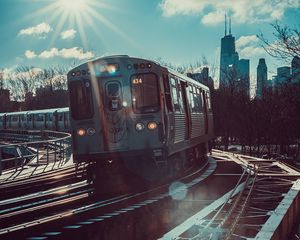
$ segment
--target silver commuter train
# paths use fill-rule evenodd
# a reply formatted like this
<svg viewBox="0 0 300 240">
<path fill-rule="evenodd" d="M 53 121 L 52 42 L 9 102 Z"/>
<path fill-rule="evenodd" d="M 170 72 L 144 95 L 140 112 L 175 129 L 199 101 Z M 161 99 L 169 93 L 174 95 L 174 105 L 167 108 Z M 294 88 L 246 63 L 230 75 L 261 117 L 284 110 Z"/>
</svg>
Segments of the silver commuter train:
<svg viewBox="0 0 300 240">
<path fill-rule="evenodd" d="M 65 131 L 70 131 L 69 112 L 69 108 L 55 108 L 51 109 L 28 111 L 16 112 L 4 113 L 0 113 L 0 129 L 26 130 L 42 130 Z"/>
<path fill-rule="evenodd" d="M 208 151 L 208 143 L 213 137 L 213 119 L 210 98 L 210 93 L 208 87 L 194 80 L 149 60 L 130 57 L 126 55 L 119 55 L 100 58 L 83 64 L 68 72 L 68 83 L 70 103 L 70 120 L 72 132 L 73 148 L 73 157 L 75 162 L 92 162 L 89 174 L 94 179 L 103 174 L 104 165 L 114 161 L 125 164 L 129 169 L 142 175 L 146 178 L 154 177 L 153 171 L 159 170 L 163 175 L 176 173 L 190 162 L 205 156 Z"/>
</svg>

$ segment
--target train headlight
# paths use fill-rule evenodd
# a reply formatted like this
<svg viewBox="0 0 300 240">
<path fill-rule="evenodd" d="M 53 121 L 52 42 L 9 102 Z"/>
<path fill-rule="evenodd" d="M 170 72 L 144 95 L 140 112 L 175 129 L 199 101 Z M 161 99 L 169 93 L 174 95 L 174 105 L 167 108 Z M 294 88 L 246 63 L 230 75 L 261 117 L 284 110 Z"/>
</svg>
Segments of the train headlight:
<svg viewBox="0 0 300 240">
<path fill-rule="evenodd" d="M 144 130 L 145 126 L 143 123 L 137 123 L 135 126 L 135 127 L 137 131 L 141 131 Z"/>
<path fill-rule="evenodd" d="M 96 132 L 97 131 L 93 128 L 88 128 L 87 130 L 87 134 L 90 135 L 94 135 Z"/>
<path fill-rule="evenodd" d="M 157 123 L 155 122 L 149 122 L 147 126 L 149 130 L 155 130 L 157 127 Z"/>
<path fill-rule="evenodd" d="M 80 136 L 84 136 L 86 133 L 87 132 L 83 129 L 81 128 L 77 130 L 77 135 Z"/>
</svg>

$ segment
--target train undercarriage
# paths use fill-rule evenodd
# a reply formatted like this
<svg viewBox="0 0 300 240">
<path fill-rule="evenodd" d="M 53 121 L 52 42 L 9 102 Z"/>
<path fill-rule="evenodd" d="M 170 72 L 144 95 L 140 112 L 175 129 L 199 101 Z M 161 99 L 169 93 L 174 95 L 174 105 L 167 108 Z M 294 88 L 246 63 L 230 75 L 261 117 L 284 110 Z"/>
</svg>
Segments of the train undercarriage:
<svg viewBox="0 0 300 240">
<path fill-rule="evenodd" d="M 180 177 L 194 167 L 201 166 L 206 163 L 207 159 L 208 147 L 207 143 L 203 143 L 180 152 L 178 152 L 167 157 L 150 157 L 146 155 L 141 155 L 134 157 L 105 158 L 90 161 L 87 167 L 87 181 L 94 185 L 95 193 L 100 194 L 108 194 L 125 192 L 130 190 L 134 191 L 139 188 L 148 188 L 155 185 L 164 183 L 173 179 Z"/>
</svg>

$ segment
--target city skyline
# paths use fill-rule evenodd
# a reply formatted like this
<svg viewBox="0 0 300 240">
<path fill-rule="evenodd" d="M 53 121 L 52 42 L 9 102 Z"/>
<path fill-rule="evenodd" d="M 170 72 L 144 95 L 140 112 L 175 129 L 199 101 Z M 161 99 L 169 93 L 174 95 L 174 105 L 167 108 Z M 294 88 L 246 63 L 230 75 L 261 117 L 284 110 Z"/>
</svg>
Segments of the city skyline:
<svg viewBox="0 0 300 240">
<path fill-rule="evenodd" d="M 19 66 L 25 65 L 40 68 L 45 68 L 58 65 L 69 66 L 74 62 L 80 63 L 94 57 L 110 54 L 125 54 L 152 59 L 161 58 L 166 62 L 180 65 L 191 64 L 201 61 L 203 56 L 207 58 L 209 65 L 219 65 L 220 40 L 224 33 L 224 13 L 228 11 L 232 20 L 232 33 L 236 38 L 236 47 L 241 58 L 250 59 L 250 76 L 252 83 L 256 80 L 256 69 L 259 58 L 265 58 L 269 71 L 268 76 L 276 75 L 276 69 L 283 64 L 268 56 L 259 44 L 256 34 L 263 33 L 267 38 L 272 39 L 270 24 L 278 20 L 284 24 L 292 26 L 297 23 L 294 13 L 296 8 L 300 6 L 299 1 L 288 1 L 281 3 L 266 0 L 254 3 L 245 1 L 237 1 L 234 5 L 231 1 L 224 1 L 223 5 L 216 1 L 208 2 L 204 1 L 190 0 L 182 2 L 173 0 L 159 0 L 143 2 L 131 0 L 125 0 L 121 2 L 114 0 L 109 1 L 81 0 L 45 0 L 41 1 L 33 0 L 3 0 L 0 4 L 1 17 L 0 28 L 6 33 L 2 39 L 0 68 L 8 72 Z M 245 11 L 245 2 L 248 9 L 257 11 Z M 218 82 L 219 78 L 216 73 L 214 80 Z"/>
</svg>

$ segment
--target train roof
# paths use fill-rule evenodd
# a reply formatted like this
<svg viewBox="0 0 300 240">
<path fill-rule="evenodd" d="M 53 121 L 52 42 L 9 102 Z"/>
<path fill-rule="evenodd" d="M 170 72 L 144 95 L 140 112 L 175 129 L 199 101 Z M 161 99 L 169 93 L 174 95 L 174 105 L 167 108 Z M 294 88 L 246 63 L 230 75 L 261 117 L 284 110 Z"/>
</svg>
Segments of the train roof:
<svg viewBox="0 0 300 240">
<path fill-rule="evenodd" d="M 58 108 L 46 109 L 36 110 L 32 110 L 16 112 L 12 112 L 0 113 L 0 115 L 7 115 L 11 116 L 15 115 L 28 114 L 49 113 L 53 113 L 57 111 L 58 112 L 64 112 L 69 111 L 69 108 L 67 107 L 63 108 Z"/>
<path fill-rule="evenodd" d="M 178 72 L 173 70 L 173 69 L 166 67 L 170 73 L 174 74 L 174 75 L 179 77 L 186 81 L 187 82 L 189 82 L 199 86 L 201 86 L 201 88 L 206 90 L 209 91 L 209 88 L 205 85 L 191 78 L 190 78 L 183 74 L 179 73 Z"/>
<path fill-rule="evenodd" d="M 95 63 L 102 60 L 104 61 L 106 60 L 119 58 L 126 59 L 134 59 L 143 60 L 154 63 L 159 65 L 160 64 L 152 60 L 135 57 L 132 57 L 128 55 L 108 55 L 110 56 L 105 56 L 93 59 L 80 64 L 77 66 L 72 68 L 69 72 L 76 69 L 81 67 L 89 63 Z"/>
<path fill-rule="evenodd" d="M 70 70 L 71 71 L 81 67 L 89 63 L 90 62 L 94 63 L 102 60 L 119 58 L 130 59 L 142 60 L 153 63 L 161 67 L 166 69 L 171 73 L 181 78 L 187 82 L 189 82 L 199 86 L 201 86 L 201 88 L 206 90 L 209 91 L 209 88 L 205 85 L 191 78 L 187 77 L 187 76 L 176 71 L 166 66 L 164 66 L 157 62 L 153 60 L 145 59 L 144 58 L 132 57 L 128 55 L 109 55 L 111 56 L 107 56 L 94 59 L 86 62 L 77 66 Z"/>
</svg>

